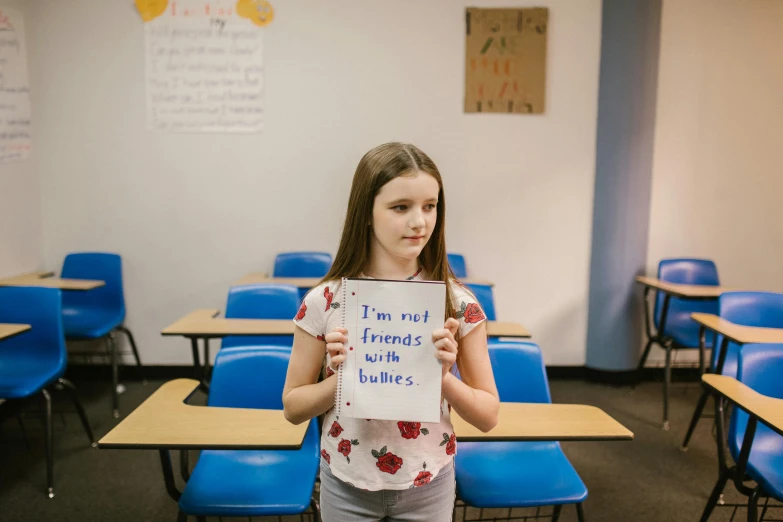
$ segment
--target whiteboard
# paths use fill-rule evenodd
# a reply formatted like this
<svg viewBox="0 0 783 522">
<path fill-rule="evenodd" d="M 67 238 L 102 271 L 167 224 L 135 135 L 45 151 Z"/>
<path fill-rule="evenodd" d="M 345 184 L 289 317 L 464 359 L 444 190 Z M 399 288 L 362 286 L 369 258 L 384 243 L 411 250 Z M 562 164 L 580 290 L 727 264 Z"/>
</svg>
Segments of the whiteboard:
<svg viewBox="0 0 783 522">
<path fill-rule="evenodd" d="M 24 26 L 21 13 L 7 8 L 0 8 L 0 164 L 23 160 L 30 156 L 31 148 L 31 111 Z"/>
</svg>

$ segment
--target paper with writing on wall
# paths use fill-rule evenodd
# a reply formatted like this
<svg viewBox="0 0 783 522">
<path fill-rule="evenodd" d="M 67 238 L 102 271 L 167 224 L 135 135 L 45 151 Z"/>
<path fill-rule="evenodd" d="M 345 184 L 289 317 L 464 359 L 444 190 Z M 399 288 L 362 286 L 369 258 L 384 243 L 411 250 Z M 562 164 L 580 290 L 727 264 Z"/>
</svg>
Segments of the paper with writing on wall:
<svg viewBox="0 0 783 522">
<path fill-rule="evenodd" d="M 0 8 L 0 164 L 27 159 L 30 155 L 31 147 L 31 112 L 24 25 L 21 13 L 7 8 Z"/>
<path fill-rule="evenodd" d="M 441 282 L 393 281 L 345 278 L 342 285 L 342 313 L 348 339 L 347 356 L 339 371 L 335 412 L 346 417 L 416 422 L 439 422 L 441 402 L 441 365 L 435 356 L 436 349 L 432 340 L 433 331 L 443 328 L 445 313 L 445 284 Z"/>
<path fill-rule="evenodd" d="M 168 132 L 245 133 L 260 132 L 263 127 L 264 68 L 262 39 L 263 29 L 237 11 L 237 0 L 178 0 L 169 3 L 162 14 L 144 24 L 146 48 L 147 115 L 148 129 Z"/>
</svg>

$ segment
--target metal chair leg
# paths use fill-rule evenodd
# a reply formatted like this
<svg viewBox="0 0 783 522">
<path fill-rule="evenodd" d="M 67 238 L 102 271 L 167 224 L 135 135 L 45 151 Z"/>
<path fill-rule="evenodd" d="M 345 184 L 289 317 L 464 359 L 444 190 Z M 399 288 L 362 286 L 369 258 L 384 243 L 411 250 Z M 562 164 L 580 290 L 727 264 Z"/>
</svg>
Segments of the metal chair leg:
<svg viewBox="0 0 783 522">
<path fill-rule="evenodd" d="M 140 358 L 138 350 L 133 336 L 131 332 L 126 326 L 120 326 L 116 329 L 122 332 L 127 336 L 135 359 L 138 367 L 141 371 L 143 367 Z M 147 380 L 143 378 L 142 380 L 143 384 L 147 385 Z"/>
<path fill-rule="evenodd" d="M 712 512 L 716 506 L 726 484 L 730 477 L 730 474 L 728 470 L 722 470 L 711 494 L 706 504 L 699 522 L 707 522 Z"/>
<path fill-rule="evenodd" d="M 112 406 L 113 410 L 112 413 L 114 418 L 119 418 L 118 389 L 119 382 L 118 373 L 118 363 L 117 344 L 113 331 L 108 336 L 111 357 L 112 377 Z"/>
<path fill-rule="evenodd" d="M 583 506 L 581 502 L 576 505 L 577 516 L 578 522 L 585 522 L 585 518 L 583 510 Z"/>
<path fill-rule="evenodd" d="M 671 378 L 671 343 L 667 342 L 665 346 L 666 354 L 664 382 L 664 398 L 663 421 L 662 429 L 668 432 L 669 428 L 668 411 L 669 393 Z"/>
<path fill-rule="evenodd" d="M 695 409 L 687 432 L 681 447 L 681 451 L 687 451 L 690 439 L 701 416 L 706 405 L 706 403 L 709 397 L 709 392 L 704 391 L 700 397 Z"/>
<path fill-rule="evenodd" d="M 649 339 L 646 344 L 641 358 L 638 364 L 636 374 L 636 382 L 638 383 L 641 379 L 642 373 L 648 357 L 652 346 L 654 342 L 654 339 Z"/>
<path fill-rule="evenodd" d="M 556 505 L 553 507 L 552 522 L 558 522 L 562 509 L 562 505 Z"/>
<path fill-rule="evenodd" d="M 41 391 L 43 399 L 44 415 L 45 439 L 45 446 L 47 465 L 47 493 L 49 498 L 54 498 L 53 481 L 53 443 L 52 412 L 51 395 L 48 390 L 44 389 Z"/>
<path fill-rule="evenodd" d="M 93 432 L 90 425 L 84 409 L 75 387 L 72 382 L 64 378 L 60 378 L 58 382 L 68 394 L 75 407 L 83 426 L 92 446 L 93 447 L 97 447 Z"/>
<path fill-rule="evenodd" d="M 761 491 L 761 486 L 757 486 L 749 497 L 748 500 L 748 522 L 758 522 L 758 502 Z"/>
</svg>

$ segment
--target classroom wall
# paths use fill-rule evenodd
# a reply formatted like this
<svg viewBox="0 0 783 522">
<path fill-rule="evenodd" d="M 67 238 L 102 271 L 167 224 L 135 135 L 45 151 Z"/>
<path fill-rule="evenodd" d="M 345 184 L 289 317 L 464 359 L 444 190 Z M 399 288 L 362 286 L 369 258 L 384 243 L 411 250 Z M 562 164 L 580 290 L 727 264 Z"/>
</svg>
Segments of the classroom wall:
<svg viewBox="0 0 783 522">
<path fill-rule="evenodd" d="M 655 275 L 659 259 L 669 257 L 690 256 L 710 258 L 717 262 L 721 283 L 732 288 L 783 291 L 783 225 L 783 164 L 780 159 L 783 148 L 783 71 L 780 64 L 783 53 L 783 3 L 758 0 L 731 2 L 665 0 L 663 7 L 650 226 L 647 272 Z M 662 350 L 653 350 L 652 365 L 662 360 Z"/>
<path fill-rule="evenodd" d="M 265 129 L 260 135 L 166 134 L 146 131 L 143 29 L 132 3 L 99 0 L 39 1 L 34 3 L 33 69 L 39 89 L 36 105 L 46 267 L 59 268 L 65 253 L 82 250 L 118 251 L 124 258 L 129 326 L 134 330 L 145 364 L 187 364 L 191 360 L 188 341 L 160 337 L 160 329 L 196 307 L 224 308 L 228 286 L 247 272 L 270 270 L 276 252 L 297 249 L 335 250 L 339 238 L 352 174 L 361 156 L 374 145 L 393 140 L 412 141 L 433 157 L 443 174 L 448 200 L 448 249 L 466 254 L 471 274 L 497 282 L 496 301 L 499 319 L 523 322 L 542 346 L 547 365 L 584 365 L 594 171 L 601 8 L 601 0 L 469 1 L 446 0 L 379 2 L 293 0 L 275 3 L 276 19 L 265 31 Z M 547 113 L 533 116 L 463 114 L 464 8 L 468 6 L 549 6 Z"/>
<path fill-rule="evenodd" d="M 35 167 L 36 156 L 41 151 L 37 147 L 34 134 L 32 157 L 24 161 L 0 164 L 0 278 L 40 269 L 43 263 L 43 250 L 41 200 L 38 173 Z M 22 13 L 25 24 L 29 69 L 37 56 L 30 51 L 29 3 L 24 0 L 0 0 L 0 8 L 9 8 Z M 36 92 L 31 84 L 31 95 L 33 126 L 33 133 L 38 129 L 36 115 L 35 98 Z"/>
</svg>

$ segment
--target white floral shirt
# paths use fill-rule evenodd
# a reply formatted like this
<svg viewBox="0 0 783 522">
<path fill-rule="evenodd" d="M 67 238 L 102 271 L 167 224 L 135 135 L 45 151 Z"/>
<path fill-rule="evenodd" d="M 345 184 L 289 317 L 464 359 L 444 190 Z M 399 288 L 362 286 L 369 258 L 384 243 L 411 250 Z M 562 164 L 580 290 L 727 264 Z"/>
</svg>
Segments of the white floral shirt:
<svg viewBox="0 0 783 522">
<path fill-rule="evenodd" d="M 332 408 L 325 415 L 321 441 L 321 457 L 335 477 L 358 488 L 369 490 L 402 490 L 427 484 L 435 477 L 443 466 L 450 463 L 456 453 L 456 439 L 450 419 L 450 407 L 444 399 L 441 405 L 440 423 L 427 423 L 360 419 L 344 417 L 339 419 Z M 339 304 L 334 297 L 340 295 L 341 280 L 336 280 L 316 286 L 306 296 L 294 320 L 296 325 L 315 337 L 323 340 L 325 335 L 340 324 Z M 451 282 L 454 304 L 460 325 L 460 336 L 464 337 L 486 317 L 473 296 L 457 282 Z M 408 279 L 426 280 L 421 271 Z M 327 376 L 334 374 L 327 364 Z"/>
</svg>

